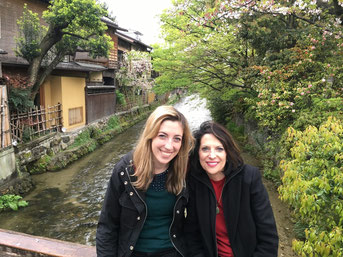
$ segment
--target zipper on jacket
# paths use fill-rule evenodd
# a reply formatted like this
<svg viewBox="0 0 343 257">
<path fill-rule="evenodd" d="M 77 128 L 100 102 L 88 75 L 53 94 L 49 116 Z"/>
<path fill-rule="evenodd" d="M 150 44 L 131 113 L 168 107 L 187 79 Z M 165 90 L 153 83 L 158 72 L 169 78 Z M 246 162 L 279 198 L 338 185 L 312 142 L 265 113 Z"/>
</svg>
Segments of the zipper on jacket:
<svg viewBox="0 0 343 257">
<path fill-rule="evenodd" d="M 239 170 L 227 179 L 226 180 L 223 187 L 222 192 L 223 194 L 224 189 L 229 182 L 231 180 L 238 174 L 239 174 L 242 169 L 243 169 L 244 165 L 239 169 Z M 192 174 L 194 178 L 195 178 L 203 184 L 209 188 L 212 193 L 212 194 L 214 197 L 216 203 L 216 196 L 214 191 L 213 186 L 211 187 L 206 183 L 197 177 Z M 216 256 L 218 257 L 218 249 L 216 235 L 216 216 L 215 216 L 214 233 L 215 242 L 217 247 L 216 248 Z M 233 249 L 232 250 L 233 252 Z"/>
<path fill-rule="evenodd" d="M 146 213 L 146 214 L 143 221 L 140 231 L 140 233 L 145 223 L 147 217 L 148 211 L 148 210 L 147 206 L 145 202 L 141 197 L 134 186 L 132 184 L 129 173 L 127 169 L 127 168 L 126 166 L 125 170 L 128 176 L 129 181 L 133 189 L 136 193 L 138 197 L 143 203 L 145 207 Z M 136 245 L 137 240 L 135 243 Z"/>
<path fill-rule="evenodd" d="M 176 200 L 173 210 L 173 218 L 171 224 L 169 228 L 169 236 L 171 236 L 171 229 L 173 225 L 175 218 L 175 209 L 179 200 L 180 200 L 182 196 L 181 196 Z M 182 257 L 184 257 L 184 256 L 175 245 L 171 237 L 170 238 L 170 239 L 174 247 L 177 251 L 178 252 L 179 252 Z M 181 213 L 180 214 L 181 216 Z"/>
</svg>

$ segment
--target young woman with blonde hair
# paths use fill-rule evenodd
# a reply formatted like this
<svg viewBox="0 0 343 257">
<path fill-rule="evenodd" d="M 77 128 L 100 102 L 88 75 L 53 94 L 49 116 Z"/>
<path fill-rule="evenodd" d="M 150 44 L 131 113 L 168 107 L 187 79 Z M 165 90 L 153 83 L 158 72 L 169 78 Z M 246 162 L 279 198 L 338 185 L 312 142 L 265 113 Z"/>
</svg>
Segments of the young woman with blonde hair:
<svg viewBox="0 0 343 257">
<path fill-rule="evenodd" d="M 186 118 L 172 106 L 159 106 L 148 118 L 143 131 L 134 150 L 123 157 L 115 166 L 109 182 L 98 225 L 96 239 L 97 256 L 130 257 L 150 256 L 159 257 L 169 257 L 186 256 L 186 252 L 183 232 L 184 214 L 188 198 L 185 186 L 185 180 L 188 156 L 193 144 L 193 140 Z"/>
</svg>

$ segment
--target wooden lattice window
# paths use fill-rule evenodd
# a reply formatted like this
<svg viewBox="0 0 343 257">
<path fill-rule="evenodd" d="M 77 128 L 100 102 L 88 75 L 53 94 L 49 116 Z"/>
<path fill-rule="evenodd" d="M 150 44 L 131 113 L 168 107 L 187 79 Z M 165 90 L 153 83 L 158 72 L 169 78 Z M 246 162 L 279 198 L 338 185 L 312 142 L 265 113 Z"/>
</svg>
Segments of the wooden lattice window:
<svg viewBox="0 0 343 257">
<path fill-rule="evenodd" d="M 82 106 L 80 107 L 72 108 L 68 109 L 69 115 L 69 125 L 73 125 L 78 123 L 82 123 L 83 121 L 83 108 Z"/>
</svg>

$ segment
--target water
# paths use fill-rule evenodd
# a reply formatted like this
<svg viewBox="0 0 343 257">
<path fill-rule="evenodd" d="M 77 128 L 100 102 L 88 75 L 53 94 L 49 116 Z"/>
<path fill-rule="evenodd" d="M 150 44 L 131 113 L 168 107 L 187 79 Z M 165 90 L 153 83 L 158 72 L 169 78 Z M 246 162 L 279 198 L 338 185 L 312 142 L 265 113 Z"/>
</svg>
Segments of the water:
<svg viewBox="0 0 343 257">
<path fill-rule="evenodd" d="M 21 209 L 17 212 L 8 212 L 0 214 L 0 227 L 4 229 L 12 230 L 38 236 L 42 236 L 89 245 L 95 245 L 95 240 L 96 226 L 99 216 L 108 181 L 112 172 L 113 166 L 119 159 L 133 148 L 144 125 L 144 121 L 130 128 L 93 152 L 75 162 L 63 170 L 56 172 L 50 172 L 33 176 L 37 187 L 24 199 L 29 202 L 29 206 Z M 192 130 L 196 129 L 202 121 L 211 119 L 209 112 L 206 108 L 205 100 L 201 100 L 198 96 L 191 96 L 183 99 L 174 106 L 185 115 L 189 122 Z"/>
<path fill-rule="evenodd" d="M 212 120 L 210 112 L 206 107 L 206 102 L 203 98 L 202 100 L 198 95 L 192 95 L 182 99 L 180 102 L 174 105 L 175 108 L 182 113 L 183 113 L 188 121 L 190 128 L 193 131 L 198 128 L 203 121 Z"/>
</svg>

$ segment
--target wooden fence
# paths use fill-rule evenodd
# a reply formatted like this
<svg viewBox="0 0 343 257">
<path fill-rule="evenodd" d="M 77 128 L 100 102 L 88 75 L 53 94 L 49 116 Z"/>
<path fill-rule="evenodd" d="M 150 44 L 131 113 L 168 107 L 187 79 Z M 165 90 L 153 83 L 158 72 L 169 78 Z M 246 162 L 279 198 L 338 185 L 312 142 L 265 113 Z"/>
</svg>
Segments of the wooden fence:
<svg viewBox="0 0 343 257">
<path fill-rule="evenodd" d="M 6 86 L 2 85 L 0 85 L 0 149 L 11 145 L 11 138 L 9 122 L 9 111 L 7 97 L 7 91 Z"/>
<path fill-rule="evenodd" d="M 33 108 L 26 112 L 15 113 L 11 114 L 11 132 L 13 140 L 15 140 L 19 143 L 20 142 L 31 140 L 36 137 L 37 137 L 56 131 L 61 131 L 63 126 L 62 115 L 62 104 L 57 104 L 57 105 L 45 108 L 44 106 L 37 107 Z"/>
</svg>

